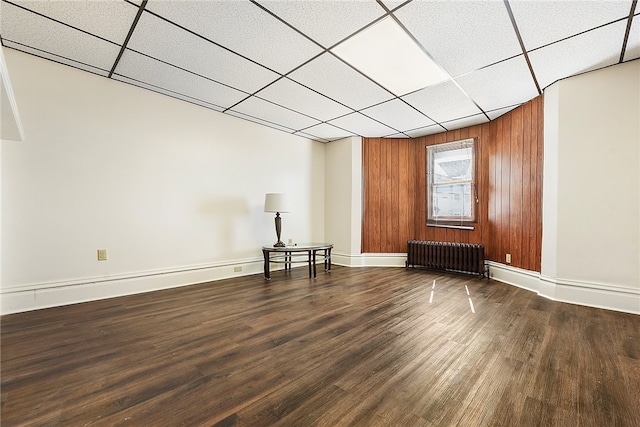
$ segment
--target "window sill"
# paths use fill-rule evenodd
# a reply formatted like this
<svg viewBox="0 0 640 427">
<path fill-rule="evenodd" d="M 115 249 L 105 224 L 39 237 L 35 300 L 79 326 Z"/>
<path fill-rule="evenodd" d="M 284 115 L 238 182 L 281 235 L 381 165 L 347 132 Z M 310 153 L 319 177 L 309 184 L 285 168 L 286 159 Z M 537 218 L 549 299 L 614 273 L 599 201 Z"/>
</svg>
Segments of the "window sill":
<svg viewBox="0 0 640 427">
<path fill-rule="evenodd" d="M 475 229 L 473 225 L 461 225 L 441 224 L 427 223 L 427 226 L 430 227 L 446 228 L 453 229 L 469 230 L 473 231 Z"/>
</svg>

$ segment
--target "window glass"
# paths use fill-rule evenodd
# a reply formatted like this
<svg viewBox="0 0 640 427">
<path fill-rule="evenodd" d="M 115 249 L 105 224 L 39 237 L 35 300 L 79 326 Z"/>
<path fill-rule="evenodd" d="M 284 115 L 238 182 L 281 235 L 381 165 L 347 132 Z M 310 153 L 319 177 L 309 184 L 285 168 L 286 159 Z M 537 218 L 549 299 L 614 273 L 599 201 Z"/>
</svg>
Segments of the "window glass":
<svg viewBox="0 0 640 427">
<path fill-rule="evenodd" d="M 475 206 L 477 202 L 474 183 L 475 175 L 474 139 L 466 139 L 427 147 L 427 222 L 431 225 L 466 225 L 475 221 Z"/>
</svg>

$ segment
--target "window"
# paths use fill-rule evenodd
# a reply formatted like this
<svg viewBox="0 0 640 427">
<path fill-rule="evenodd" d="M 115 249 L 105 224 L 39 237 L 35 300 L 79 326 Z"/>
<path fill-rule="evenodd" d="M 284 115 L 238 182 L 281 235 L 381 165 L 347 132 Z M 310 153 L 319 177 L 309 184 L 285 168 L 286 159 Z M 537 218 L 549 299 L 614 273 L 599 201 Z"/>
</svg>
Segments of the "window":
<svg viewBox="0 0 640 427">
<path fill-rule="evenodd" d="M 476 206 L 478 202 L 475 184 L 475 142 L 473 138 L 441 144 L 427 146 L 427 225 L 451 227 L 471 228 L 476 220 Z"/>
</svg>

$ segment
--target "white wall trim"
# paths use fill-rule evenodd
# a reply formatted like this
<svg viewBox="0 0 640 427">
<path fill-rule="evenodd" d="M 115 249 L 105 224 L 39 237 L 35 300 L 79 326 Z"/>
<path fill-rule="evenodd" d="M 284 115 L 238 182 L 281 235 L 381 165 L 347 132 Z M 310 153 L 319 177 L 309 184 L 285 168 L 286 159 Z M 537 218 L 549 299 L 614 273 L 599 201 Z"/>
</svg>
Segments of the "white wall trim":
<svg viewBox="0 0 640 427">
<path fill-rule="evenodd" d="M 602 283 L 588 282 L 568 279 L 552 278 L 543 276 L 539 273 L 521 269 L 489 261 L 487 263 L 490 267 L 490 277 L 495 280 L 525 289 L 536 293 L 540 296 L 555 301 L 635 314 L 640 314 L 640 290 L 628 287 Z"/>
<path fill-rule="evenodd" d="M 263 273 L 263 260 L 259 258 L 253 258 L 220 263 L 216 263 L 178 267 L 170 269 L 137 272 L 119 275 L 78 279 L 66 281 L 46 282 L 3 288 L 0 292 L 0 309 L 2 315 L 110 298 L 220 280 L 228 278 Z M 235 266 L 242 266 L 243 272 L 234 272 Z M 279 266 L 271 269 L 276 270 L 283 267 Z"/>
<path fill-rule="evenodd" d="M 353 254 L 348 254 L 337 252 L 332 252 L 332 263 L 343 266 L 350 267 L 405 267 L 405 263 L 407 258 L 407 253 L 375 253 Z"/>
<path fill-rule="evenodd" d="M 263 261 L 260 257 L 226 262 L 180 267 L 169 269 L 138 272 L 124 275 L 79 279 L 66 281 L 37 283 L 2 289 L 0 293 L 1 301 L 0 307 L 2 315 L 129 295 L 197 284 L 253 274 L 261 274 L 263 270 Z M 622 286 L 545 277 L 538 273 L 494 262 L 488 261 L 490 276 L 494 280 L 525 289 L 551 300 L 635 314 L 640 314 L 640 290 Z M 406 253 L 365 254 L 349 254 L 334 252 L 332 256 L 332 264 L 350 267 L 405 267 Z M 243 272 L 234 272 L 234 266 L 242 266 Z M 276 270 L 283 267 L 279 266 L 271 269 Z"/>
</svg>

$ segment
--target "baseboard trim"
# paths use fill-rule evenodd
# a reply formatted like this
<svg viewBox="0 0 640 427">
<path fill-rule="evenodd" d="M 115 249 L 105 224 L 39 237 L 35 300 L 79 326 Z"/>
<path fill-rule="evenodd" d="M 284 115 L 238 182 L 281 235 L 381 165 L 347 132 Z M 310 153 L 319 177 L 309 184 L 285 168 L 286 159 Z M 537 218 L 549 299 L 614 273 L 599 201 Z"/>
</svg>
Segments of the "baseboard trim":
<svg viewBox="0 0 640 427">
<path fill-rule="evenodd" d="M 405 267 L 407 256 L 405 253 L 375 253 L 353 254 L 347 254 L 333 251 L 332 254 L 332 261 L 334 264 L 348 267 Z"/>
<path fill-rule="evenodd" d="M 263 272 L 263 259 L 255 258 L 205 265 L 195 265 L 162 270 L 144 271 L 114 276 L 78 279 L 66 281 L 44 282 L 5 288 L 0 290 L 0 314 L 4 315 L 53 307 L 154 291 L 215 281 L 235 277 L 250 275 Z M 235 267 L 242 267 L 242 272 L 234 272 Z M 275 267 L 271 270 L 276 270 L 283 267 Z"/>
<path fill-rule="evenodd" d="M 489 261 L 490 277 L 495 280 L 525 289 L 536 293 L 542 297 L 555 301 L 616 311 L 634 314 L 640 314 L 640 290 L 623 286 L 566 279 L 545 277 L 539 273 L 521 269 Z"/>
<path fill-rule="evenodd" d="M 60 282 L 39 283 L 0 289 L 0 315 L 9 314 L 122 296 L 216 281 L 229 278 L 263 273 L 263 260 L 255 258 L 208 265 L 201 265 L 162 270 L 141 272 L 109 277 L 98 277 Z M 495 280 L 530 291 L 551 300 L 635 314 L 640 314 L 640 289 L 614 285 L 545 277 L 538 273 L 494 262 L 488 261 L 490 277 Z M 349 254 L 334 252 L 332 256 L 332 264 L 349 267 L 405 267 L 406 253 L 379 253 Z M 242 272 L 234 272 L 236 266 L 242 266 Z M 274 267 L 275 271 L 283 267 Z"/>
</svg>

